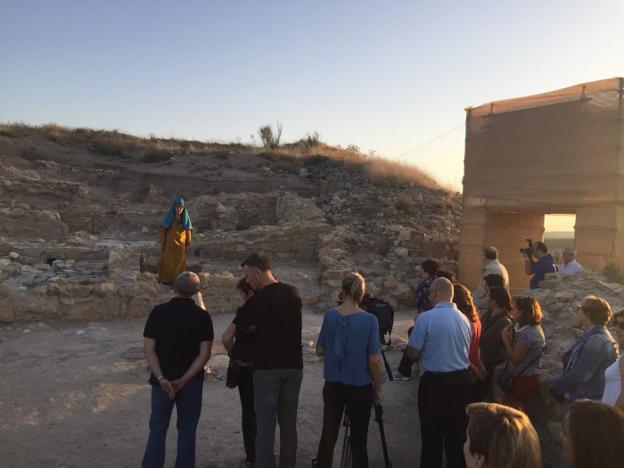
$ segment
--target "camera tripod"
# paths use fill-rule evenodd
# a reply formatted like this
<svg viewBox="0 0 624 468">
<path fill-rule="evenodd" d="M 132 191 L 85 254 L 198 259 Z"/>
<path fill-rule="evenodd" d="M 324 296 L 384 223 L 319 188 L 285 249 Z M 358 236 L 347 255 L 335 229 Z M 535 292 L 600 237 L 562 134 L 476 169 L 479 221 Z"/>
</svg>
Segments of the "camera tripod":
<svg viewBox="0 0 624 468">
<path fill-rule="evenodd" d="M 347 410 L 345 408 L 345 412 L 342 425 L 345 429 L 342 450 L 340 468 L 352 468 L 352 453 L 350 441 L 350 418 Z M 385 468 L 392 468 L 388 453 L 387 446 L 383 424 L 383 408 L 380 403 L 374 403 L 375 419 L 379 427 L 381 442 L 385 465 Z"/>
</svg>

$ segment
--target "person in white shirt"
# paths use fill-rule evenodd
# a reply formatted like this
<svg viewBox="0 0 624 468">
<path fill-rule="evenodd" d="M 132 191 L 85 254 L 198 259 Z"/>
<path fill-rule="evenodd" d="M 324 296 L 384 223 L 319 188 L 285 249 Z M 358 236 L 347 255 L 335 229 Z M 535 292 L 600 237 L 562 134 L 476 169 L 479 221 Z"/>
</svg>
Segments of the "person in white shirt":
<svg viewBox="0 0 624 468">
<path fill-rule="evenodd" d="M 509 290 L 509 276 L 506 268 L 498 259 L 498 250 L 492 246 L 488 246 L 483 249 L 484 258 L 485 264 L 484 262 L 483 272 L 479 286 L 473 294 L 474 302 L 481 314 L 483 313 L 487 305 L 488 299 L 488 289 L 484 280 L 485 276 L 492 274 L 500 275 L 503 279 L 503 287 Z"/>
<path fill-rule="evenodd" d="M 624 411 L 624 394 L 622 391 L 624 380 L 624 356 L 620 355 L 618 359 L 605 370 L 605 386 L 601 402 L 611 405 L 616 406 Z M 613 315 L 613 323 L 616 329 L 620 343 L 624 346 L 624 309 Z"/>
<path fill-rule="evenodd" d="M 570 246 L 566 246 L 563 250 L 563 263 L 558 265 L 557 266 L 558 272 L 568 275 L 575 275 L 584 270 L 583 269 L 582 265 L 576 261 L 576 251 Z"/>
</svg>

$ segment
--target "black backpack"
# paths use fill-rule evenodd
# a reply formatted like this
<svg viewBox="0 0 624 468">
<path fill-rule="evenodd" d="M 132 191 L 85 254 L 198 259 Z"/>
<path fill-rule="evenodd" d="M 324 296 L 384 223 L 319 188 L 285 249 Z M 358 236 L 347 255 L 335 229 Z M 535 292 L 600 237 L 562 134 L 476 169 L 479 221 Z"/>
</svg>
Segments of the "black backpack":
<svg viewBox="0 0 624 468">
<path fill-rule="evenodd" d="M 383 345 L 391 345 L 391 335 L 394 319 L 394 311 L 389 303 L 379 298 L 376 298 L 369 294 L 365 294 L 361 304 L 361 308 L 372 314 L 377 318 L 380 332 L 380 340 Z"/>
</svg>

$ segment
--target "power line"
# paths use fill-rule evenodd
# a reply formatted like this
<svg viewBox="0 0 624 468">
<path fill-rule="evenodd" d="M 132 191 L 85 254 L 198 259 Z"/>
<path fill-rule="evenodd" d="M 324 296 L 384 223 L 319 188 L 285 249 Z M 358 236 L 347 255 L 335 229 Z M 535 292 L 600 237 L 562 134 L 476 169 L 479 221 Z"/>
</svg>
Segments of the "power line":
<svg viewBox="0 0 624 468">
<path fill-rule="evenodd" d="M 408 154 L 418 150 L 454 132 L 465 126 L 465 123 L 462 123 L 462 124 L 436 137 L 413 148 L 403 153 L 398 155 L 398 157 L 402 157 Z"/>
</svg>

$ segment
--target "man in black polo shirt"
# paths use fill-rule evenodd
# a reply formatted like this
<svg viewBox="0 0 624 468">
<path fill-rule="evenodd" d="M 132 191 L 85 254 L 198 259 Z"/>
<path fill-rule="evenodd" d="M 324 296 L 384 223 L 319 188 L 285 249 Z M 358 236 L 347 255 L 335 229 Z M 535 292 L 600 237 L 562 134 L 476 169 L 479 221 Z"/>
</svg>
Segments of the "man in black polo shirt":
<svg viewBox="0 0 624 468">
<path fill-rule="evenodd" d="M 299 394 L 303 373 L 301 337 L 302 325 L 302 302 L 297 289 L 290 285 L 277 281 L 272 274 L 270 263 L 266 257 L 257 254 L 253 254 L 242 262 L 243 273 L 247 281 L 256 291 L 250 315 L 250 324 L 256 327 L 257 346 L 254 368 L 253 382 L 257 425 L 256 448 L 256 468 L 274 468 L 274 445 L 276 418 L 280 425 L 280 449 L 279 468 L 294 468 L 296 463 L 297 441 L 297 432 L 296 428 Z"/>
<path fill-rule="evenodd" d="M 195 448 L 196 430 L 201 411 L 204 367 L 210 357 L 214 333 L 211 318 L 205 310 L 196 305 L 192 298 L 199 290 L 200 281 L 198 276 L 191 272 L 183 272 L 177 277 L 174 288 L 177 295 L 170 302 L 158 305 L 151 311 L 144 330 L 144 350 L 151 372 L 151 414 L 149 424 L 150 432 L 142 464 L 143 468 L 163 467 L 165 460 L 165 444 L 167 431 L 174 403 L 177 409 L 177 422 L 178 436 L 176 468 L 195 467 Z"/>
</svg>

